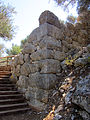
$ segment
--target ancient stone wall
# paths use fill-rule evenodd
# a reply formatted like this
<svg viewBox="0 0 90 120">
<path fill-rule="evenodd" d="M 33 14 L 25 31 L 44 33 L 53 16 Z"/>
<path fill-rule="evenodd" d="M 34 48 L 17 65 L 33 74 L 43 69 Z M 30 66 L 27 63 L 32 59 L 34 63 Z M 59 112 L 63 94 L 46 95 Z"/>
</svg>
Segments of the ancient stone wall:
<svg viewBox="0 0 90 120">
<path fill-rule="evenodd" d="M 12 73 L 13 79 L 16 83 L 18 87 L 19 90 L 24 93 L 25 96 L 31 106 L 36 108 L 37 109 L 41 110 L 45 109 L 48 102 L 48 95 L 50 92 L 54 87 L 60 75 L 62 68 L 61 62 L 62 64 L 62 62 L 69 54 L 73 56 L 76 52 L 80 50 L 86 44 L 85 41 L 87 34 L 85 30 L 80 29 L 79 23 L 75 25 L 75 26 L 69 23 L 68 23 L 65 25 L 59 22 L 58 18 L 52 13 L 49 11 L 44 11 L 39 18 L 39 27 L 34 30 L 33 31 L 30 35 L 28 41 L 25 45 L 23 50 L 22 51 L 15 59 L 12 64 Z"/>
</svg>

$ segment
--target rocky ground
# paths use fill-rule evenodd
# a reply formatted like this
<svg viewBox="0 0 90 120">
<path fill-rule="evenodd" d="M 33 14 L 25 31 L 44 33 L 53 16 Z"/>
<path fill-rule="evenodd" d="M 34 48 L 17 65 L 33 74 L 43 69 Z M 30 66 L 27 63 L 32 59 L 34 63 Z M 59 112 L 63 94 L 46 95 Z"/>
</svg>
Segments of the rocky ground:
<svg viewBox="0 0 90 120">
<path fill-rule="evenodd" d="M 90 69 L 90 64 L 89 52 L 87 55 L 87 49 L 86 51 L 84 47 L 84 49 L 81 53 L 79 50 L 79 54 L 80 53 L 77 59 L 71 64 L 66 65 L 64 60 L 62 67 L 63 65 L 62 73 L 61 73 L 57 83 L 55 87 L 52 91 L 49 97 L 49 103 L 48 110 L 51 109 L 52 109 L 46 117 L 46 118 L 42 120 L 90 120 L 90 114 L 89 116 L 90 110 L 90 77 L 89 73 Z M 54 107 L 52 108 L 52 106 L 55 106 L 55 109 Z M 76 54 L 78 54 L 77 52 Z M 89 46 L 88 47 L 89 49 Z"/>
<path fill-rule="evenodd" d="M 9 115 L 4 115 L 0 116 L 0 120 L 42 120 L 45 116 L 45 114 L 40 112 L 36 112 L 31 110 L 31 111 L 19 113 L 17 113 Z"/>
</svg>

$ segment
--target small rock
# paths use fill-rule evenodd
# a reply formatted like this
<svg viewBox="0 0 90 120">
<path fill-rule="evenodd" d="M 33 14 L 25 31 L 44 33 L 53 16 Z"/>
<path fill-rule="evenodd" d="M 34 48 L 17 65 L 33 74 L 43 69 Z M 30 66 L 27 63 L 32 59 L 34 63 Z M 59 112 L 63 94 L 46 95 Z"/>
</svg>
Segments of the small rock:
<svg viewBox="0 0 90 120">
<path fill-rule="evenodd" d="M 65 98 L 65 104 L 70 104 L 71 103 L 70 99 L 71 100 L 72 93 L 70 92 L 68 92 Z"/>
<path fill-rule="evenodd" d="M 83 118 L 85 120 L 90 120 L 90 116 L 89 113 L 88 113 L 85 111 L 79 111 L 79 113 Z"/>
<path fill-rule="evenodd" d="M 58 113 L 59 111 L 63 110 L 63 105 L 59 105 L 57 109 L 56 109 L 54 113 Z"/>
<path fill-rule="evenodd" d="M 58 114 L 57 113 L 53 119 L 54 120 L 59 120 L 63 117 L 62 116 Z"/>
<path fill-rule="evenodd" d="M 87 49 L 89 52 L 90 54 L 90 43 L 87 47 Z"/>
<path fill-rule="evenodd" d="M 80 58 L 75 61 L 75 65 L 76 67 L 79 66 L 83 66 L 87 64 L 88 63 L 88 59 L 86 58 Z"/>
</svg>

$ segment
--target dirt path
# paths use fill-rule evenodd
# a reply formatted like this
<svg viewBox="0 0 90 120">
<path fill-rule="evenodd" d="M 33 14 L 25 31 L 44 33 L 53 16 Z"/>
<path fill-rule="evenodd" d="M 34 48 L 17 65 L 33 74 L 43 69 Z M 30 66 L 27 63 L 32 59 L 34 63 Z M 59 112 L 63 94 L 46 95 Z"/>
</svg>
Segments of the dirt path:
<svg viewBox="0 0 90 120">
<path fill-rule="evenodd" d="M 39 113 L 33 111 L 29 111 L 27 112 L 23 113 L 25 112 L 21 113 L 17 113 L 9 115 L 6 115 L 0 116 L 0 120 L 41 120 L 45 117 L 42 115 L 43 114 L 39 112 Z"/>
</svg>

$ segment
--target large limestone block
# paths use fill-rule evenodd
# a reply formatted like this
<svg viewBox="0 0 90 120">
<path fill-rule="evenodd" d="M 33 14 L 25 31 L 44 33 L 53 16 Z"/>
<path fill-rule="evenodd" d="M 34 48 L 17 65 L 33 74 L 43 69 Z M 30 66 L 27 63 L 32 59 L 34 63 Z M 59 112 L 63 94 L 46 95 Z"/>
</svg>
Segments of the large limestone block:
<svg viewBox="0 0 90 120">
<path fill-rule="evenodd" d="M 37 73 L 31 74 L 29 76 L 29 86 L 34 87 L 40 88 L 41 89 L 48 90 L 54 87 L 56 82 L 56 75 L 54 74 L 40 74 L 38 71 Z"/>
<path fill-rule="evenodd" d="M 61 41 L 56 39 L 56 38 L 50 36 L 47 36 L 43 37 L 44 38 L 40 41 L 39 45 L 41 49 L 44 48 L 50 49 L 55 50 L 53 49 L 57 50 L 61 50 Z"/>
<path fill-rule="evenodd" d="M 27 54 L 32 53 L 36 50 L 35 46 L 30 43 L 27 43 L 22 51 L 23 54 Z"/>
<path fill-rule="evenodd" d="M 90 75 L 88 75 L 83 78 L 81 78 L 81 79 L 77 85 L 76 89 L 72 97 L 72 102 L 77 105 L 78 105 L 82 108 L 86 110 L 84 111 L 88 111 L 86 112 L 90 113 Z"/>
<path fill-rule="evenodd" d="M 51 36 L 57 39 L 58 40 L 62 40 L 63 36 L 62 30 L 57 28 L 58 27 L 52 26 L 54 25 L 47 24 L 47 35 L 50 36 Z M 44 24 L 43 23 L 43 25 L 44 25 Z"/>
<path fill-rule="evenodd" d="M 31 98 L 28 102 L 29 106 L 37 110 L 37 111 L 41 111 L 46 109 L 47 105 L 45 103 L 41 102 L 34 98 Z"/>
<path fill-rule="evenodd" d="M 23 75 L 22 74 L 19 78 L 18 82 L 17 80 L 17 85 L 22 88 L 27 89 L 28 87 L 28 82 L 29 78 Z"/>
<path fill-rule="evenodd" d="M 60 63 L 58 60 L 51 59 L 48 59 L 40 61 L 41 68 L 39 69 L 41 69 L 40 73 L 60 73 L 61 70 Z"/>
<path fill-rule="evenodd" d="M 28 88 L 25 94 L 26 98 L 29 100 L 32 98 L 34 98 L 40 101 L 41 102 L 47 103 L 48 101 L 48 99 L 49 91 L 43 90 L 44 89 L 40 89 L 33 87 L 28 87 Z"/>
<path fill-rule="evenodd" d="M 54 59 L 61 61 L 65 59 L 66 55 L 65 52 L 55 51 L 54 54 Z"/>
<path fill-rule="evenodd" d="M 21 72 L 20 70 L 21 75 L 27 75 L 25 76 L 29 75 L 30 71 L 29 64 L 28 63 L 24 63 L 21 67 Z"/>
<path fill-rule="evenodd" d="M 76 67 L 79 66 L 83 66 L 87 64 L 89 62 L 88 59 L 89 56 L 82 58 L 78 58 L 74 63 L 74 64 Z"/>
<path fill-rule="evenodd" d="M 47 10 L 45 11 L 40 15 L 39 19 L 39 23 L 40 25 L 46 23 L 48 23 L 57 27 L 60 28 L 60 22 L 57 16 L 55 15 L 51 12 Z"/>
<path fill-rule="evenodd" d="M 67 29 L 70 30 L 74 30 L 74 25 L 71 23 L 67 22 L 66 25 Z"/>
<path fill-rule="evenodd" d="M 18 60 L 19 64 L 23 64 L 24 62 L 24 57 L 22 53 L 21 52 L 18 56 L 18 57 L 19 62 Z"/>
<path fill-rule="evenodd" d="M 29 66 L 28 66 L 30 70 L 30 73 L 34 73 L 39 71 L 39 65 L 36 63 L 32 63 L 34 64 L 29 64 Z"/>
<path fill-rule="evenodd" d="M 30 63 L 30 58 L 29 54 L 25 54 L 24 56 L 24 60 L 26 63 Z"/>
<path fill-rule="evenodd" d="M 61 40 L 63 36 L 62 30 L 61 30 L 55 26 L 47 23 L 43 23 L 45 24 L 40 25 L 40 27 L 39 27 L 32 31 L 32 32 L 29 37 L 28 42 L 33 44 L 33 42 L 35 46 L 35 42 L 38 43 L 39 43 L 44 36 L 50 36 L 55 38 L 59 40 Z"/>
<path fill-rule="evenodd" d="M 40 50 L 39 50 L 31 54 L 30 56 L 33 61 L 41 60 L 46 59 L 50 59 L 54 58 L 54 56 L 53 58 L 54 54 L 52 50 L 44 49 Z"/>
<path fill-rule="evenodd" d="M 90 54 L 90 44 L 88 44 L 87 49 L 89 52 Z"/>
<path fill-rule="evenodd" d="M 16 76 L 20 76 L 20 67 L 21 69 L 20 65 L 17 65 L 15 70 L 15 74 Z"/>
</svg>

